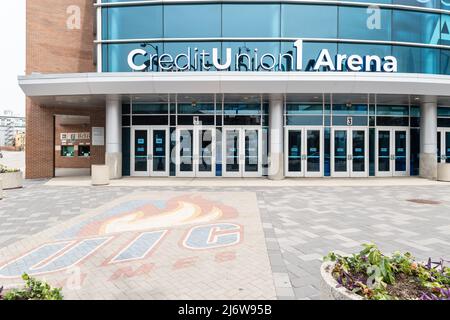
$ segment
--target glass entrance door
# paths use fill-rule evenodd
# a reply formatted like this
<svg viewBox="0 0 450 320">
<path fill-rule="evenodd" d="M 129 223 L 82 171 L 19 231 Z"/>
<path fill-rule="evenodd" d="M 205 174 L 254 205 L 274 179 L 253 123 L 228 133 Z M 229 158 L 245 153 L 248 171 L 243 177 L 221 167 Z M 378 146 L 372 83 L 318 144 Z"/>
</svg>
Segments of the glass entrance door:
<svg viewBox="0 0 450 320">
<path fill-rule="evenodd" d="M 286 176 L 295 177 L 319 177 L 323 176 L 323 132 L 322 128 L 318 127 L 317 128 L 311 127 L 304 128 L 300 127 L 291 127 L 286 128 L 285 137 L 285 150 L 287 150 L 287 155 L 285 159 Z"/>
<path fill-rule="evenodd" d="M 176 131 L 176 175 L 179 177 L 214 177 L 216 164 L 215 157 L 216 152 L 215 145 L 215 129 L 204 127 L 188 127 L 184 128 L 178 128 Z"/>
<path fill-rule="evenodd" d="M 404 176 L 409 175 L 409 129 L 397 128 L 378 128 L 376 135 L 376 176 Z"/>
<path fill-rule="evenodd" d="M 450 129 L 445 129 L 441 128 L 443 129 L 438 129 L 437 145 L 438 153 L 437 151 L 437 156 L 438 162 L 443 163 L 450 163 Z"/>
<path fill-rule="evenodd" d="M 169 131 L 165 128 L 135 127 L 132 131 L 132 135 L 131 176 L 169 176 L 169 158 L 168 154 L 169 146 Z"/>
<path fill-rule="evenodd" d="M 223 157 L 222 165 L 223 167 L 223 177 L 257 177 L 262 176 L 262 149 L 261 128 L 224 128 L 222 136 L 223 136 L 223 140 L 222 145 L 224 149 L 222 153 Z"/>
<path fill-rule="evenodd" d="M 196 170 L 196 177 L 214 177 L 216 170 L 216 133 L 215 129 L 211 128 L 200 128 L 195 130 L 195 138 L 197 142 L 194 149 L 195 153 L 194 162 Z"/>
<path fill-rule="evenodd" d="M 351 128 L 333 128 L 331 140 L 331 175 L 334 177 L 368 177 L 368 137 L 367 128 L 359 128 L 353 127 Z"/>
</svg>

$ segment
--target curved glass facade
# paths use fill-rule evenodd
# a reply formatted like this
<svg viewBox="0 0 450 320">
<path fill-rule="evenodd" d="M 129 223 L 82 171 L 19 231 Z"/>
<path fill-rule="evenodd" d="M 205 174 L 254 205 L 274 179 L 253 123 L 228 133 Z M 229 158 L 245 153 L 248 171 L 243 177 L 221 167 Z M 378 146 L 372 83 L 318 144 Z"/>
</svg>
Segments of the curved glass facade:
<svg viewBox="0 0 450 320">
<path fill-rule="evenodd" d="M 302 2 L 234 3 L 216 1 L 196 3 L 197 2 L 167 4 L 159 2 L 134 1 L 128 5 L 126 1 L 102 1 L 102 66 L 104 72 L 127 72 L 132 71 L 128 63 L 128 56 L 131 50 L 142 49 L 150 56 L 169 55 L 160 63 L 151 63 L 141 71 L 179 71 L 190 70 L 201 71 L 214 70 L 212 50 L 217 49 L 217 60 L 223 63 L 227 60 L 227 49 L 232 48 L 231 65 L 225 70 L 236 71 L 296 71 L 297 59 L 294 43 L 296 39 L 304 39 L 302 57 L 303 71 L 311 71 L 322 49 L 326 48 L 332 56 L 339 54 L 377 55 L 381 57 L 394 56 L 398 62 L 398 72 L 413 73 L 450 74 L 450 10 L 450 1 L 438 0 L 389 0 L 367 1 L 365 6 L 359 1 L 343 1 L 339 4 L 322 2 L 316 5 Z M 140 65 L 145 62 L 143 56 L 137 56 L 135 62 Z M 181 54 L 177 66 L 172 60 Z"/>
</svg>

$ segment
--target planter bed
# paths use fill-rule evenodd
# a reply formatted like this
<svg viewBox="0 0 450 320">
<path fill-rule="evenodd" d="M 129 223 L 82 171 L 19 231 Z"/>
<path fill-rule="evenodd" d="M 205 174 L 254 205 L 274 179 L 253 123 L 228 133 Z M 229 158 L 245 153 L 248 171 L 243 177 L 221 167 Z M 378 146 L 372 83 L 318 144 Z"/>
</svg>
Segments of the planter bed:
<svg viewBox="0 0 450 320">
<path fill-rule="evenodd" d="M 445 265 L 445 260 L 434 262 L 430 260 L 425 263 L 416 262 L 412 256 L 408 253 L 403 254 L 395 253 L 391 256 L 384 256 L 375 245 L 366 245 L 360 253 L 345 257 L 332 253 L 325 257 L 325 261 L 321 267 L 321 299 L 343 300 L 450 300 L 450 268 Z"/>
<path fill-rule="evenodd" d="M 4 190 L 20 188 L 24 187 L 23 186 L 23 177 L 22 172 L 18 171 L 19 172 L 14 172 L 0 173 L 0 179 L 2 182 L 2 186 Z"/>
</svg>

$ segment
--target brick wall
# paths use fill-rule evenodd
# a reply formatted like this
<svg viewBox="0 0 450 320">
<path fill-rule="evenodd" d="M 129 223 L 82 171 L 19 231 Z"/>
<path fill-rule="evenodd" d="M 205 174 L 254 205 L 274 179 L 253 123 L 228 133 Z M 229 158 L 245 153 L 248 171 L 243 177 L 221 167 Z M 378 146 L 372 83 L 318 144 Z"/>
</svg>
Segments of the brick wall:
<svg viewBox="0 0 450 320">
<path fill-rule="evenodd" d="M 27 28 L 27 37 L 26 74 L 34 72 L 45 73 L 72 73 L 95 72 L 96 68 L 94 64 L 94 36 L 93 31 L 94 17 L 93 0 L 27 0 L 26 6 Z M 26 168 L 26 178 L 46 178 L 53 177 L 54 169 L 54 114 L 81 115 L 91 116 L 91 126 L 104 126 L 104 108 L 85 107 L 81 108 L 49 105 L 43 106 L 26 99 L 27 131 Z M 69 29 L 66 24 L 70 16 L 67 11 L 70 6 L 77 6 L 81 11 L 80 29 Z M 91 160 L 92 164 L 104 164 L 104 147 L 93 147 Z"/>
</svg>

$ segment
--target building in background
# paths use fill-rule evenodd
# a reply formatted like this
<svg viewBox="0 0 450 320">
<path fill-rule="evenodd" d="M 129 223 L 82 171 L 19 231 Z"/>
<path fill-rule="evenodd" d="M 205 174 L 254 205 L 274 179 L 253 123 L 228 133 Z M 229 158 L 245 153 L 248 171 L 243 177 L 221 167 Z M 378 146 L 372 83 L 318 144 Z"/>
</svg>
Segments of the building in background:
<svg viewBox="0 0 450 320">
<path fill-rule="evenodd" d="M 0 117 L 0 147 L 16 147 L 16 136 L 21 134 L 25 134 L 26 124 L 25 117 L 15 116 L 12 111 L 5 111 Z"/>
<path fill-rule="evenodd" d="M 26 146 L 26 136 L 25 132 L 19 132 L 21 133 L 17 133 L 15 137 L 15 147 L 17 151 L 24 151 Z"/>
<path fill-rule="evenodd" d="M 27 96 L 27 178 L 53 177 L 58 160 L 54 153 L 59 137 L 55 120 L 58 115 L 89 117 L 90 147 L 89 164 L 108 164 L 112 178 L 126 176 L 221 177 L 268 177 L 275 180 L 290 177 L 368 177 L 419 175 L 431 179 L 436 179 L 438 162 L 450 162 L 450 5 L 444 0 L 298 1 L 215 1 L 27 0 L 27 72 L 18 81 Z M 71 155 L 77 156 L 76 143 L 72 146 L 59 146 Z"/>
</svg>

